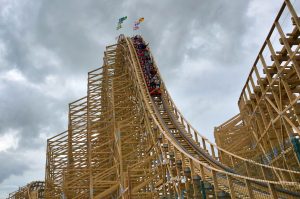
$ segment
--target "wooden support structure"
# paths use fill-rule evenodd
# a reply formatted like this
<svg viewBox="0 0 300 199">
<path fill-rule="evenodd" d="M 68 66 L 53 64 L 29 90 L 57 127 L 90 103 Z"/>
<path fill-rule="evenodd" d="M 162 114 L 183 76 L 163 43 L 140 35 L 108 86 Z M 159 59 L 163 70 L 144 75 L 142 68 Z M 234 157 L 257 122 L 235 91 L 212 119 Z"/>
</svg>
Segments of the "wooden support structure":
<svg viewBox="0 0 300 199">
<path fill-rule="evenodd" d="M 215 128 L 215 138 L 218 146 L 242 157 L 267 165 L 285 169 L 299 171 L 300 167 L 299 159 L 297 157 L 297 151 L 291 142 L 294 139 L 299 139 L 300 133 L 299 127 L 300 123 L 300 61 L 299 57 L 300 39 L 299 18 L 293 6 L 289 0 L 285 0 L 259 53 L 254 63 L 241 94 L 238 103 L 240 113 L 236 116 L 218 127 Z M 275 173 L 270 175 L 275 175 L 282 180 L 288 180 L 300 181 L 299 177 L 289 173 Z M 228 164 L 228 159 L 221 157 L 223 163 Z M 285 17 L 291 20 L 283 20 L 283 13 L 285 13 Z M 260 173 L 262 173 L 266 170 L 262 169 Z"/>
<path fill-rule="evenodd" d="M 45 183 L 42 181 L 35 181 L 30 183 L 25 186 L 21 187 L 16 191 L 12 193 L 10 193 L 8 198 L 6 199 L 43 199 L 45 198 L 44 193 Z"/>
<path fill-rule="evenodd" d="M 300 180 L 299 162 L 290 142 L 290 138 L 300 134 L 299 126 L 300 106 L 298 102 L 300 98 L 300 73 L 298 55 L 300 30 L 298 17 L 290 2 L 285 1 L 252 68 L 238 103 L 240 109 L 240 113 L 215 129 L 216 145 L 202 135 L 186 120 L 173 101 L 162 79 L 157 66 L 148 46 L 147 49 L 147 59 L 140 53 L 140 46 L 135 43 L 135 39 L 120 34 L 117 44 L 107 46 L 103 60 L 103 66 L 88 73 L 87 95 L 69 104 L 68 130 L 47 140 L 47 151 L 44 199 L 71 198 L 76 199 L 117 198 L 129 199 L 142 198 L 227 198 L 300 198 Z M 149 81 L 145 71 L 145 60 L 150 60 L 160 82 L 157 92 L 149 91 Z M 285 9 L 291 14 L 293 31 L 287 34 L 279 23 L 282 13 Z M 278 43 L 283 46 L 278 52 L 271 38 L 275 30 L 281 35 Z M 145 43 L 142 37 L 138 36 L 139 40 Z M 265 51 L 270 53 L 265 57 Z"/>
</svg>

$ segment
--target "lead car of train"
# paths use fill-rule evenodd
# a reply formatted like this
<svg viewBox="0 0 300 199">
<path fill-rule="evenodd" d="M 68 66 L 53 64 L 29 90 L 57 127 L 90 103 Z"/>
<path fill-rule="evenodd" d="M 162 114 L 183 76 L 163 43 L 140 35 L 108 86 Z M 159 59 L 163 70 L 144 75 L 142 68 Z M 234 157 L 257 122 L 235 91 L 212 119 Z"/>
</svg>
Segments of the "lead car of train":
<svg viewBox="0 0 300 199">
<path fill-rule="evenodd" d="M 161 83 L 157 70 L 154 66 L 153 59 L 150 53 L 148 46 L 139 35 L 135 35 L 137 36 L 132 37 L 132 40 L 142 69 L 146 84 L 147 84 L 148 89 L 151 96 L 161 95 Z"/>
</svg>

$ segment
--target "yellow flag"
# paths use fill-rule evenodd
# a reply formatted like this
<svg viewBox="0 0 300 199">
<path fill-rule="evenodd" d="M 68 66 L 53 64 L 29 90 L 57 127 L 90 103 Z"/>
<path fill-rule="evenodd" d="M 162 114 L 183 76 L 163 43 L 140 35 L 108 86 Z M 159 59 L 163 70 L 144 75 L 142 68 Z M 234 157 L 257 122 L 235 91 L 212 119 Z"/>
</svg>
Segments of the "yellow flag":
<svg viewBox="0 0 300 199">
<path fill-rule="evenodd" d="M 139 18 L 139 22 L 143 22 L 144 20 L 143 16 L 142 18 Z"/>
</svg>

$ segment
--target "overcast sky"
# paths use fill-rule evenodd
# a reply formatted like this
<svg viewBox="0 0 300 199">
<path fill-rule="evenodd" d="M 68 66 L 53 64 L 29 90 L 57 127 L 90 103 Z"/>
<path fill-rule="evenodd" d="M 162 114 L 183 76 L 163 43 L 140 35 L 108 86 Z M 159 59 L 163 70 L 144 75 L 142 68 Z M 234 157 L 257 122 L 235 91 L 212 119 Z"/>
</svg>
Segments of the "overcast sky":
<svg viewBox="0 0 300 199">
<path fill-rule="evenodd" d="M 261 46 L 282 3 L 282 0 L 196 0 L 174 1 L 132 0 L 119 1 L 107 0 L 50 0 L 0 0 L 0 198 L 4 198 L 11 192 L 31 181 L 44 179 L 46 139 L 67 129 L 67 104 L 86 95 L 87 72 L 101 66 L 105 46 L 113 44 L 117 35 L 121 33 L 129 35 L 142 34 L 149 43 L 163 78 L 175 102 L 186 117 L 202 134 L 213 140 L 213 128 L 238 113 L 237 100 L 253 62 Z M 140 30 L 135 32 L 132 29 L 134 20 L 145 17 Z M 115 30 L 118 18 L 128 16 L 120 32 Z"/>
</svg>

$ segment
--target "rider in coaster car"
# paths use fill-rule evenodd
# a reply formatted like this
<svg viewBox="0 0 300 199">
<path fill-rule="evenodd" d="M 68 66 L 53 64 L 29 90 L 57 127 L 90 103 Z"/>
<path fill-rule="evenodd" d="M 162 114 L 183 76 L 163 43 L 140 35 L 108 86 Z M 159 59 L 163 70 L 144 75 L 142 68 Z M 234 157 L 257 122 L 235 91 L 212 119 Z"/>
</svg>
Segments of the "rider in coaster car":
<svg viewBox="0 0 300 199">
<path fill-rule="evenodd" d="M 150 88 L 153 89 L 156 87 L 154 78 L 153 76 L 150 80 Z"/>
<path fill-rule="evenodd" d="M 147 48 L 148 44 L 140 43 L 138 47 L 139 49 L 143 50 Z"/>
<path fill-rule="evenodd" d="M 145 63 L 145 67 L 146 75 L 149 76 L 150 76 L 151 73 L 150 72 L 151 64 L 148 62 Z"/>
<path fill-rule="evenodd" d="M 155 86 L 156 88 L 160 88 L 160 82 L 159 78 L 157 78 L 154 80 Z"/>
</svg>

